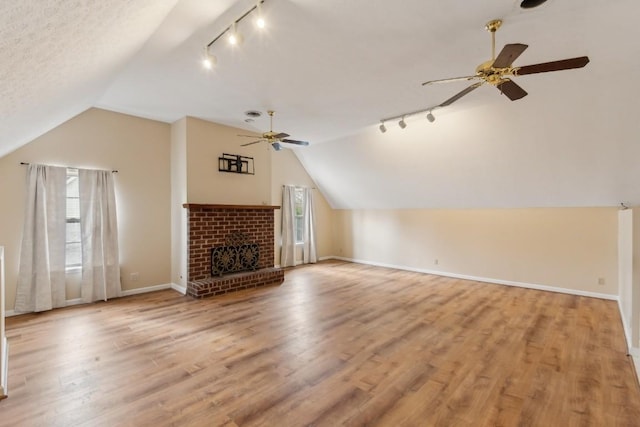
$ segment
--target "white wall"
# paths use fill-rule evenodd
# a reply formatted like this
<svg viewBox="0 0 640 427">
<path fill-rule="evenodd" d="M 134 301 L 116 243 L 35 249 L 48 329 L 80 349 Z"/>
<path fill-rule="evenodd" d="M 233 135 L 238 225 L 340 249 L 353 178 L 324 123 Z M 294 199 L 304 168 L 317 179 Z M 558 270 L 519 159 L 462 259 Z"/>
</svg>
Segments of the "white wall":
<svg viewBox="0 0 640 427">
<path fill-rule="evenodd" d="M 633 208 L 633 222 L 632 226 L 633 246 L 632 275 L 631 304 L 631 314 L 630 318 L 631 332 L 631 345 L 633 348 L 636 356 L 640 356 L 640 207 Z"/>
<path fill-rule="evenodd" d="M 633 209 L 628 209 L 618 211 L 618 265 L 619 283 L 618 290 L 620 311 L 625 331 L 627 342 L 631 344 L 631 329 L 633 314 L 632 308 L 633 282 L 633 254 L 634 250 L 633 237 Z"/>
<path fill-rule="evenodd" d="M 631 353 L 636 357 L 636 361 L 640 362 L 640 338 L 640 208 L 634 208 L 619 211 L 618 218 L 618 238 L 619 290 L 618 288 L 620 310 L 628 345 Z"/>
<path fill-rule="evenodd" d="M 187 212 L 183 205 L 187 200 L 187 119 L 184 118 L 171 125 L 171 254 L 172 265 L 171 272 L 172 283 L 176 284 L 186 289 L 187 275 Z"/>
<path fill-rule="evenodd" d="M 4 259 L 4 248 L 0 245 L 0 399 L 5 397 L 7 393 L 8 369 L 8 353 L 7 340 L 5 334 L 5 276 L 4 272 L 5 268 Z"/>
</svg>

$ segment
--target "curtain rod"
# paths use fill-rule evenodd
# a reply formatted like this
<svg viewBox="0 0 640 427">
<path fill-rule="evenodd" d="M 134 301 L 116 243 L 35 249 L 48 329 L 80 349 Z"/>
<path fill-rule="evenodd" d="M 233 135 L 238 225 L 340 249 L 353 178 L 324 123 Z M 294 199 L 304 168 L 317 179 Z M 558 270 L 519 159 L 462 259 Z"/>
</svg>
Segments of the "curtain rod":
<svg viewBox="0 0 640 427">
<path fill-rule="evenodd" d="M 20 162 L 20 165 L 30 165 L 30 163 L 28 162 Z M 72 169 L 78 169 L 80 168 L 72 167 L 67 166 L 67 168 Z M 111 170 L 112 173 L 118 173 L 118 170 Z"/>
</svg>

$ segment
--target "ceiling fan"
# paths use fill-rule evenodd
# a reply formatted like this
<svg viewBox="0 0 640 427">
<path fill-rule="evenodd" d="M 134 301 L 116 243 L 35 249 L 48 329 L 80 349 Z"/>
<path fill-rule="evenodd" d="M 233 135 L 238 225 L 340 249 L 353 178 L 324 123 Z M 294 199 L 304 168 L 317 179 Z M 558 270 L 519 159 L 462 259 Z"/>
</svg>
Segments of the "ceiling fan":
<svg viewBox="0 0 640 427">
<path fill-rule="evenodd" d="M 285 139 L 290 135 L 286 133 L 277 133 L 273 131 L 273 126 L 272 126 L 274 111 L 269 110 L 267 112 L 270 117 L 270 130 L 262 134 L 259 140 L 240 145 L 243 146 L 248 146 L 265 141 L 271 144 L 275 151 L 280 151 L 283 147 L 281 143 L 295 144 L 301 146 L 308 146 L 310 142 L 290 139 Z M 244 137 L 256 138 L 256 135 L 237 135 Z"/>
<path fill-rule="evenodd" d="M 584 67 L 589 62 L 589 58 L 585 56 L 519 67 L 512 66 L 514 60 L 518 58 L 528 47 L 528 45 L 518 43 L 505 45 L 501 52 L 495 57 L 495 34 L 502 24 L 502 20 L 496 19 L 486 23 L 485 29 L 491 33 L 492 39 L 492 58 L 478 66 L 474 75 L 461 77 L 433 80 L 422 83 L 422 86 L 437 83 L 443 83 L 466 80 L 478 80 L 474 83 L 437 106 L 444 107 L 449 105 L 461 98 L 482 85 L 488 83 L 498 88 L 500 92 L 513 101 L 520 99 L 527 95 L 526 91 L 512 80 L 513 77 L 530 74 L 564 70 Z"/>
</svg>

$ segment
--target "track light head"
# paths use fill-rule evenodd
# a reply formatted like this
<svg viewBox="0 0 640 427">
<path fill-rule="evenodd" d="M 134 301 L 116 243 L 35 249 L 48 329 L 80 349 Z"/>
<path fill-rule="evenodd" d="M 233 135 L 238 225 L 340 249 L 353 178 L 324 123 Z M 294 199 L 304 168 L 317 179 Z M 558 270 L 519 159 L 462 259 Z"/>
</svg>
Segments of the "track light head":
<svg viewBox="0 0 640 427">
<path fill-rule="evenodd" d="M 202 59 L 202 64 L 205 69 L 210 70 L 216 65 L 217 59 L 214 55 L 210 53 L 208 47 L 205 47 Z"/>
<path fill-rule="evenodd" d="M 384 122 L 382 122 L 379 127 L 379 129 L 381 133 L 385 133 L 387 130 L 386 126 L 385 126 Z"/>
<path fill-rule="evenodd" d="M 431 113 L 433 112 L 429 111 L 426 117 L 429 122 L 433 123 L 435 120 L 435 116 Z"/>
<path fill-rule="evenodd" d="M 261 1 L 259 1 L 256 6 L 256 13 L 255 24 L 258 28 L 262 29 L 266 27 L 266 22 L 262 13 L 261 5 Z"/>
<path fill-rule="evenodd" d="M 404 119 L 404 116 L 398 123 L 398 124 L 402 129 L 406 128 L 407 125 Z"/>
<path fill-rule="evenodd" d="M 237 32 L 236 23 L 234 23 L 230 29 L 229 31 L 230 31 L 227 39 L 229 43 L 233 46 L 236 46 L 242 44 L 243 38 L 241 34 Z"/>
</svg>

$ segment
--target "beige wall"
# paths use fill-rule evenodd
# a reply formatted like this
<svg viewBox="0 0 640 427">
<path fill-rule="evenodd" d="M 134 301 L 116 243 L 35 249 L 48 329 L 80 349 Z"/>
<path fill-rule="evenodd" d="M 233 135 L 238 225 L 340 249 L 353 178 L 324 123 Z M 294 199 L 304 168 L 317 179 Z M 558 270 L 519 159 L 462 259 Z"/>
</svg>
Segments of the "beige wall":
<svg viewBox="0 0 640 427">
<path fill-rule="evenodd" d="M 72 119 L 10 154 L 0 158 L 0 198 L 3 202 L 0 212 L 0 245 L 5 245 L 6 259 L 7 309 L 13 309 L 18 268 L 23 219 L 25 180 L 25 167 L 18 163 L 25 162 L 77 167 L 120 170 L 115 177 L 118 212 L 122 282 L 124 290 L 169 283 L 171 262 L 170 237 L 170 142 L 169 125 L 153 121 L 97 109 L 90 109 Z M 68 298 L 77 298 L 77 277 L 71 277 Z M 139 280 L 134 282 L 129 279 L 132 272 L 139 272 Z"/>
<path fill-rule="evenodd" d="M 293 151 L 284 149 L 279 151 L 271 150 L 272 180 L 271 192 L 272 196 L 271 204 L 281 206 L 282 202 L 282 185 L 304 186 L 314 188 L 315 184 L 298 159 Z M 329 205 L 320 190 L 316 188 L 314 193 L 317 235 L 317 253 L 320 258 L 335 255 L 333 243 L 334 226 L 333 221 L 334 211 Z M 280 265 L 281 214 L 281 210 L 275 210 L 275 264 Z"/>
<path fill-rule="evenodd" d="M 537 209 L 400 210 L 351 210 L 336 211 L 336 248 L 338 256 L 375 263 L 499 280 L 563 288 L 587 292 L 615 295 L 617 291 L 617 208 L 541 208 Z M 600 278 L 604 279 L 605 285 L 597 284 Z"/>
<path fill-rule="evenodd" d="M 237 136 L 247 131 L 231 127 L 189 117 L 186 125 L 187 139 L 187 149 L 186 153 L 187 167 L 187 199 L 189 203 L 214 204 L 225 204 L 266 205 L 270 204 L 271 196 L 270 177 L 271 169 L 268 143 L 260 143 L 245 147 L 240 145 L 252 140 Z M 218 159 L 223 153 L 238 154 L 254 158 L 255 175 L 248 175 L 222 172 L 218 172 Z"/>
</svg>

